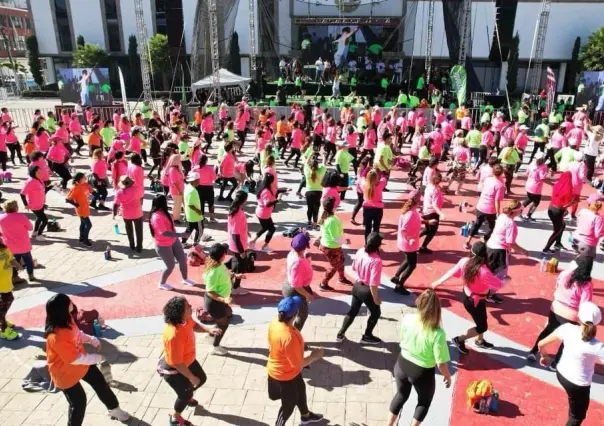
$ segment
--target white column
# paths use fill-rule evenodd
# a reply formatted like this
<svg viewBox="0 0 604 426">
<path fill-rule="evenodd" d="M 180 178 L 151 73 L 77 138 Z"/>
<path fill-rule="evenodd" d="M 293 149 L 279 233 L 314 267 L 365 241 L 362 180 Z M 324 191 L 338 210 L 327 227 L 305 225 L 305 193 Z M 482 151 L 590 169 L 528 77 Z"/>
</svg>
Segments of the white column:
<svg viewBox="0 0 604 426">
<path fill-rule="evenodd" d="M 566 64 L 565 62 L 560 64 L 559 75 L 558 74 L 557 87 L 557 92 L 562 92 L 564 88 L 565 77 L 567 66 L 567 62 Z"/>
<path fill-rule="evenodd" d="M 505 91 L 507 84 L 507 80 L 508 62 L 506 61 L 507 62 L 502 62 L 500 78 L 499 86 L 498 86 L 501 91 Z"/>
</svg>

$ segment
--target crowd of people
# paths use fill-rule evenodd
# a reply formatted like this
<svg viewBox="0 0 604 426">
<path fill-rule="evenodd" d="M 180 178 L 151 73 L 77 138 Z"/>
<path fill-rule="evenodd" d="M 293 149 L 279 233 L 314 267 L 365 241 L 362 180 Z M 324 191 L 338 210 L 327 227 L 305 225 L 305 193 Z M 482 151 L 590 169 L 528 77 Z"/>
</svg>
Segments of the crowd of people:
<svg viewBox="0 0 604 426">
<path fill-rule="evenodd" d="M 301 333 L 309 314 L 309 305 L 317 296 L 313 288 L 314 266 L 308 252 L 314 239 L 328 265 L 317 287 L 331 292 L 334 277 L 351 288 L 352 300 L 335 339 L 341 343 L 363 304 L 370 311 L 361 344 L 382 344 L 374 332 L 381 315 L 382 271 L 384 200 L 393 172 L 405 176 L 409 189 L 395 227 L 401 263 L 391 280 L 398 295 L 410 295 L 407 285 L 417 266 L 418 256 L 432 256 L 430 246 L 446 216 L 444 197 L 453 190 L 459 195 L 470 175 L 478 182 L 479 197 L 474 201 L 476 218 L 463 244 L 468 254 L 417 298 L 417 313 L 405 316 L 401 324 L 401 352 L 394 368 L 397 391 L 391 403 L 388 424 L 393 426 L 413 387 L 419 395 L 413 425 L 420 425 L 427 415 L 435 390 L 435 367 L 441 371 L 445 386 L 451 385 L 447 339 L 441 320 L 441 305 L 435 289 L 455 278 L 463 283 L 462 303 L 475 325 L 451 340 L 461 355 L 469 352 L 466 342 L 489 351 L 494 346 L 483 337 L 488 328 L 487 304 L 506 303 L 498 293 L 507 284 L 511 256 L 528 255 L 518 243 L 517 219 L 531 222 L 540 202 L 545 181 L 554 186 L 547 214 L 552 223 L 552 234 L 542 249 L 545 256 L 565 249 L 561 237 L 568 220 L 577 224 L 571 243 L 576 256 L 575 267 L 559 274 L 548 322 L 527 357 L 555 371 L 569 398 L 569 425 L 580 425 L 587 415 L 590 386 L 596 362 L 604 362 L 604 345 L 594 337 L 602 312 L 592 301 L 592 268 L 604 229 L 602 183 L 595 170 L 604 133 L 582 110 L 558 123 L 541 122 L 531 136 L 525 122 L 488 109 L 476 124 L 465 107 L 449 112 L 436 104 L 433 123 L 428 123 L 423 110 L 413 107 L 406 112 L 366 105 L 358 112 L 346 105 L 337 113 L 326 112 L 318 105 L 308 108 L 293 104 L 291 114 L 279 116 L 268 107 L 253 109 L 244 97 L 231 117 L 225 103 L 215 113 L 198 110 L 190 124 L 176 103 L 168 107 L 164 116 L 149 109 L 132 117 L 118 114 L 104 122 L 89 109 L 83 123 L 90 129 L 85 139 L 79 114 L 64 113 L 59 120 L 38 111 L 21 147 L 7 110 L 3 110 L 0 134 L 0 160 L 4 171 L 17 160 L 28 165 L 28 176 L 20 191 L 22 206 L 36 215 L 34 224 L 19 208 L 17 200 L 7 200 L 0 215 L 2 274 L 0 278 L 0 339 L 13 340 L 20 336 L 5 318 L 13 300 L 13 285 L 22 283 L 17 271 L 26 268 L 29 281 L 35 281 L 31 241 L 43 241 L 47 224 L 46 193 L 53 188 L 63 194 L 80 219 L 79 242 L 85 247 L 92 246 L 90 208 L 122 216 L 132 254 L 141 253 L 144 221 L 148 223 L 157 254 L 165 264 L 158 286 L 163 291 L 174 290 L 169 281 L 177 263 L 184 285 L 196 286 L 189 274 L 185 249 L 207 242 L 205 226 L 220 226 L 228 231 L 228 243 L 207 244 L 202 278 L 205 286 L 204 309 L 217 326 L 205 327 L 193 319 L 193 309 L 185 297 L 173 297 L 165 306 L 164 354 L 157 371 L 177 395 L 170 425 L 190 425 L 182 414 L 186 407 L 198 405 L 192 394 L 208 379 L 196 358 L 194 332 L 206 332 L 213 336 L 213 355 L 229 356 L 222 342 L 231 321 L 231 299 L 249 294 L 240 284 L 251 277 L 257 249 L 270 254 L 276 227 L 272 216 L 289 190 L 279 185 L 278 162 L 301 177 L 295 196 L 306 200 L 307 224 L 291 239 L 291 250 L 284 261 L 286 273 L 276 319 L 269 324 L 268 397 L 281 402 L 276 425 L 283 426 L 298 407 L 302 426 L 322 420 L 307 405 L 303 368 L 323 357 L 323 349 L 308 350 Z M 50 375 L 69 401 L 69 425 L 82 425 L 87 399 L 79 381 L 89 382 L 112 417 L 125 422 L 129 418 L 96 366 L 104 357 L 84 351 L 84 342 L 100 349 L 100 341 L 79 331 L 73 320 L 73 304 L 67 295 L 59 294 L 48 300 L 45 334 Z M 356 251 L 352 265 L 354 280 L 345 275 L 345 247 L 350 243 L 338 207 L 351 192 L 357 197 L 350 223 L 364 227 L 364 244 Z M 512 192 L 512 181 L 526 174 L 525 201 L 505 200 Z M 260 228 L 252 237 L 244 207 L 253 201 Z M 90 171 L 73 173 L 69 164 L 73 156 L 90 157 Z M 148 181 L 156 192 L 149 214 L 144 214 L 142 202 Z M 587 198 L 587 208 L 578 209 L 585 184 L 593 178 L 596 188 Z M 552 363 L 544 349 L 556 340 L 563 343 Z M 227 222 L 217 223 L 215 209 L 225 209 Z M 481 240 L 473 242 L 485 224 Z M 355 221 L 362 209 L 362 223 Z"/>
</svg>

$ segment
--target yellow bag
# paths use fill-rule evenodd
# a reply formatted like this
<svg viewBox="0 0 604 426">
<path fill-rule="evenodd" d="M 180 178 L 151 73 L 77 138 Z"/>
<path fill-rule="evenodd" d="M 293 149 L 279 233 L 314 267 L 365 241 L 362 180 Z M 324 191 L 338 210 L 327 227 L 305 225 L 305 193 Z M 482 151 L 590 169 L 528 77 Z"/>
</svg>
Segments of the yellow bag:
<svg viewBox="0 0 604 426">
<path fill-rule="evenodd" d="M 488 380 L 478 380 L 471 382 L 466 391 L 467 395 L 467 402 L 469 407 L 472 407 L 483 398 L 487 398 L 491 396 L 493 391 L 493 387 L 492 383 Z"/>
</svg>

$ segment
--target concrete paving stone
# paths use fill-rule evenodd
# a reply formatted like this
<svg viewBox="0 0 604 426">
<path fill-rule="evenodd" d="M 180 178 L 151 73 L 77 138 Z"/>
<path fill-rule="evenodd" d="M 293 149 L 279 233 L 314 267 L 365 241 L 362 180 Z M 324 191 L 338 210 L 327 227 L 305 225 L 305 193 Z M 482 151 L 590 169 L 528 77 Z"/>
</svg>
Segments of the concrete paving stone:
<svg viewBox="0 0 604 426">
<path fill-rule="evenodd" d="M 15 396 L 15 392 L 5 393 L 7 392 L 0 392 L 0 410 L 7 405 L 10 401 Z"/>
<path fill-rule="evenodd" d="M 18 426 L 23 425 L 26 418 L 32 413 L 29 411 L 25 411 L 21 410 L 15 411 L 4 410 L 0 410 L 0 425 L 5 426 Z"/>
<path fill-rule="evenodd" d="M 213 405 L 232 405 L 239 406 L 243 405 L 247 391 L 242 389 L 241 390 L 235 389 L 216 389 L 213 397 L 211 403 Z"/>
<path fill-rule="evenodd" d="M 36 409 L 36 411 L 56 412 L 63 413 L 67 412 L 69 406 L 67 400 L 62 392 L 56 393 L 48 393 Z"/>
<path fill-rule="evenodd" d="M 153 408 L 164 409 L 173 409 L 174 401 L 176 399 L 176 395 L 174 393 L 162 392 L 158 392 L 154 394 L 149 407 Z"/>
<path fill-rule="evenodd" d="M 51 412 L 39 409 L 32 412 L 25 420 L 24 425 L 54 425 L 61 419 L 65 412 L 66 411 L 51 411 Z"/>
</svg>

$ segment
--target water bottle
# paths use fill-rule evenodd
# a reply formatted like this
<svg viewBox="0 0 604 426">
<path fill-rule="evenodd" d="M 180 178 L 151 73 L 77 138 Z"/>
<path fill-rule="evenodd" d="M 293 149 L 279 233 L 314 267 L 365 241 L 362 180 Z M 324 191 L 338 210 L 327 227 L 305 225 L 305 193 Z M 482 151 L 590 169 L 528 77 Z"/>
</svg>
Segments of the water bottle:
<svg viewBox="0 0 604 426">
<path fill-rule="evenodd" d="M 547 270 L 547 265 L 548 263 L 546 258 L 545 257 L 541 259 L 540 264 L 540 272 L 546 272 Z"/>
<path fill-rule="evenodd" d="M 108 244 L 104 253 L 104 257 L 107 261 L 112 259 L 111 252 L 111 246 L 112 245 Z"/>
<path fill-rule="evenodd" d="M 97 337 L 101 337 L 102 335 L 102 330 L 99 322 L 98 319 L 95 319 L 93 323 L 93 327 L 94 335 Z"/>
<path fill-rule="evenodd" d="M 112 375 L 111 368 L 110 364 L 106 361 L 104 361 L 98 365 L 98 367 L 104 378 L 107 383 L 111 383 L 113 380 Z"/>
<path fill-rule="evenodd" d="M 494 391 L 491 398 L 490 407 L 489 406 L 490 411 L 496 412 L 498 410 L 499 398 L 499 394 L 497 390 L 494 390 Z"/>
<path fill-rule="evenodd" d="M 120 233 L 119 225 L 117 223 L 115 224 L 114 225 L 114 231 L 116 235 L 119 235 Z"/>
<path fill-rule="evenodd" d="M 467 210 L 469 205 L 467 201 L 461 201 L 459 205 L 459 211 L 463 213 L 467 213 Z"/>
<path fill-rule="evenodd" d="M 485 397 L 484 397 L 480 399 L 479 404 L 479 413 L 484 414 L 488 414 L 489 410 L 489 402 L 487 398 Z"/>
</svg>

